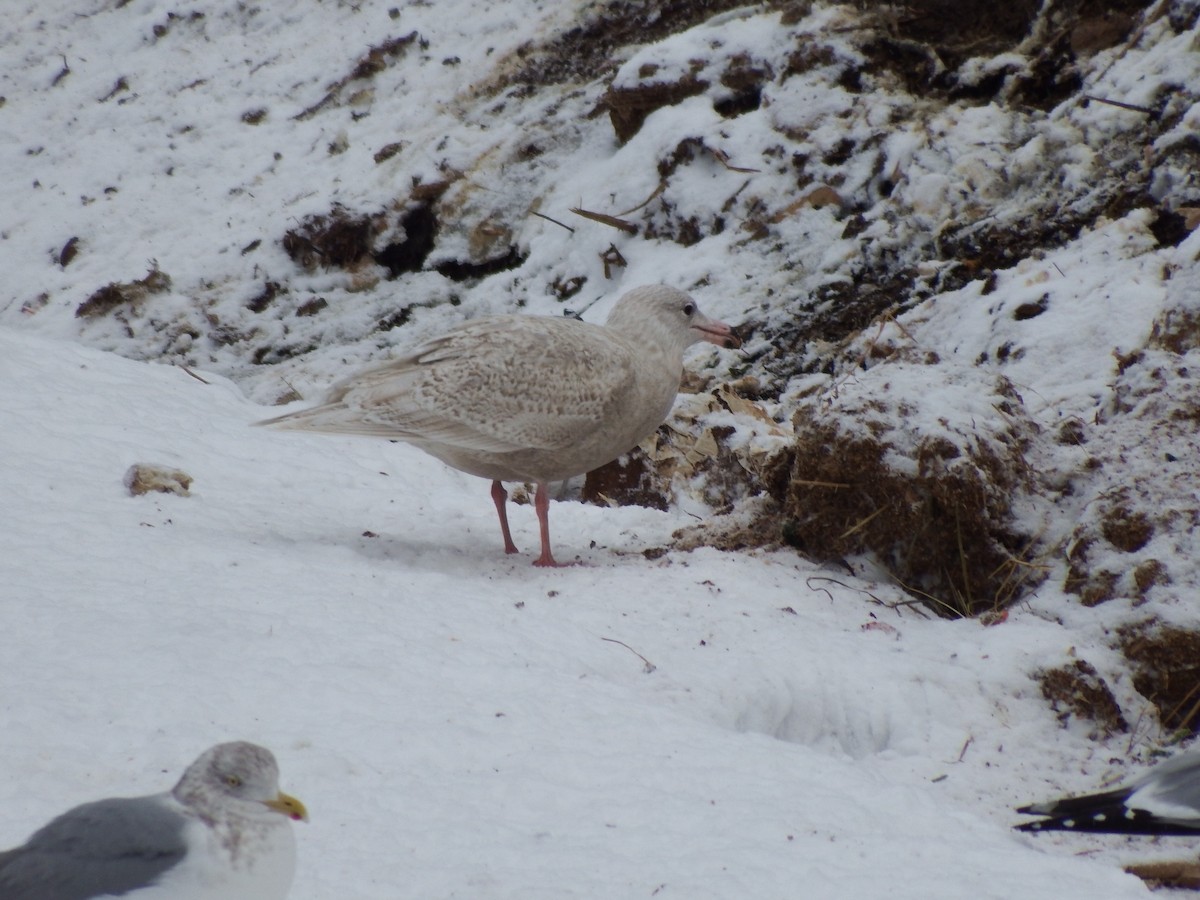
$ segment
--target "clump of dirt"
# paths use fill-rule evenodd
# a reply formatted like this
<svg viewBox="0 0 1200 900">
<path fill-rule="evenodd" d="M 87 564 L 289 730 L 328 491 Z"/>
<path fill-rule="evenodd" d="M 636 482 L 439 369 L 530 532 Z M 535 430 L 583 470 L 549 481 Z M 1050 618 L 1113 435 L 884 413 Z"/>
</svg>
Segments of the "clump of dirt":
<svg viewBox="0 0 1200 900">
<path fill-rule="evenodd" d="M 1130 37 L 1148 0 L 1070 0 L 1052 5 L 1042 0 L 1020 0 L 1002 5 L 982 0 L 915 0 L 898 13 L 894 7 L 878 7 L 874 17 L 876 33 L 862 45 L 872 73 L 888 72 L 900 80 L 911 94 L 983 102 L 998 100 L 1007 104 L 1049 110 L 1078 91 L 1083 84 L 1077 60 L 1117 44 Z M 965 65 L 1007 54 L 1029 53 L 1023 64 L 1014 60 L 998 65 Z"/>
<path fill-rule="evenodd" d="M 1036 677 L 1044 697 L 1058 715 L 1061 722 L 1066 725 L 1071 717 L 1096 723 L 1096 729 L 1089 737 L 1093 740 L 1106 739 L 1117 733 L 1127 733 L 1129 727 L 1109 686 L 1092 665 L 1083 660 L 1077 660 L 1072 664 L 1040 671 Z"/>
<path fill-rule="evenodd" d="M 507 251 L 502 255 L 476 262 L 455 260 L 437 263 L 435 268 L 441 275 L 458 282 L 484 278 L 499 272 L 518 268 L 526 261 L 526 255 L 521 254 L 515 246 L 510 246 Z"/>
<path fill-rule="evenodd" d="M 896 581 L 943 616 L 968 616 L 1004 608 L 1042 581 L 1045 572 L 1031 560 L 1034 538 L 1022 530 L 1014 513 L 1014 500 L 1034 490 L 1033 473 L 1024 455 L 1037 430 L 1011 383 L 1000 377 L 989 387 L 972 383 L 964 391 L 981 391 L 999 415 L 987 422 L 977 394 L 960 402 L 980 413 L 962 422 L 916 423 L 920 400 L 882 375 L 856 384 L 853 397 L 836 398 L 831 405 L 836 415 L 825 414 L 818 402 L 803 405 L 794 420 L 796 444 L 778 459 L 778 470 L 763 477 L 780 506 L 781 532 L 790 544 L 819 561 L 868 554 L 889 571 Z"/>
<path fill-rule="evenodd" d="M 149 296 L 167 292 L 171 287 L 171 278 L 153 265 L 144 278 L 135 281 L 122 283 L 111 283 L 97 290 L 78 306 L 74 315 L 79 318 L 95 318 L 113 313 L 115 310 L 134 307 Z"/>
<path fill-rule="evenodd" d="M 646 80 L 632 87 L 610 88 L 604 97 L 603 103 L 608 110 L 613 128 L 619 142 L 623 145 L 638 132 L 647 117 L 658 109 L 676 104 L 685 99 L 703 93 L 710 85 L 691 73 L 678 80 L 665 82 L 653 80 L 653 72 L 646 72 Z"/>
<path fill-rule="evenodd" d="M 774 79 L 774 74 L 770 65 L 754 60 L 745 54 L 740 54 L 730 59 L 729 63 L 719 80 L 721 84 L 728 92 L 714 99 L 714 110 L 724 118 L 733 118 L 758 109 L 762 106 L 762 85 Z"/>
<path fill-rule="evenodd" d="M 1096 566 L 1089 556 L 1095 541 L 1087 537 L 1073 544 L 1067 555 L 1068 571 L 1063 584 L 1064 591 L 1078 595 L 1083 606 L 1093 607 L 1113 599 L 1117 594 L 1120 576 L 1107 568 Z"/>
<path fill-rule="evenodd" d="M 57 257 L 58 264 L 64 268 L 72 262 L 78 253 L 80 245 L 80 240 L 77 236 L 73 236 L 64 244 Z"/>
<path fill-rule="evenodd" d="M 353 214 L 338 203 L 329 213 L 308 216 L 295 228 L 288 230 L 282 238 L 282 246 L 289 257 L 305 271 L 311 272 L 321 268 L 354 268 L 371 258 L 373 240 L 383 229 L 382 217 L 377 215 Z"/>
<path fill-rule="evenodd" d="M 1149 346 L 1162 349 L 1181 355 L 1200 346 L 1200 311 L 1187 309 L 1168 309 L 1155 321 L 1150 335 Z"/>
<path fill-rule="evenodd" d="M 1200 419 L 1200 387 L 1195 384 L 1189 315 L 1185 307 L 1162 314 L 1146 348 L 1120 356 L 1110 404 L 1092 425 L 1099 440 L 1090 440 L 1078 489 L 1089 490 L 1068 543 L 1065 590 L 1077 594 L 1084 606 L 1094 606 L 1115 598 L 1127 598 L 1136 606 L 1147 601 L 1157 586 L 1189 584 L 1193 575 L 1179 561 L 1187 558 L 1195 523 L 1200 520 L 1200 506 L 1194 489 L 1196 426 Z M 1190 284 L 1181 284 L 1182 300 L 1189 303 Z M 1153 478 L 1127 476 L 1129 472 L 1154 472 Z M 1158 347 L 1177 347 L 1184 354 Z"/>
<path fill-rule="evenodd" d="M 246 303 L 247 308 L 256 313 L 263 313 L 270 306 L 277 296 L 288 293 L 288 289 L 276 281 L 267 281 L 264 285 L 262 291 Z"/>
<path fill-rule="evenodd" d="M 510 69 L 502 73 L 488 90 L 491 94 L 518 85 L 530 93 L 538 87 L 575 82 L 590 82 L 610 75 L 616 66 L 615 56 L 625 46 L 656 42 L 671 34 L 682 32 L 722 12 L 746 5 L 743 0 L 611 0 L 598 8 L 589 20 L 566 31 L 541 46 L 527 45 L 517 50 Z"/>
<path fill-rule="evenodd" d="M 1090 517 L 1076 527 L 1074 539 L 1067 553 L 1068 571 L 1063 586 L 1067 592 L 1076 594 L 1084 606 L 1093 607 L 1119 596 L 1130 596 L 1135 606 L 1145 602 L 1148 593 L 1154 586 L 1171 583 L 1170 575 L 1165 565 L 1156 558 L 1143 559 L 1135 565 L 1131 561 L 1114 556 L 1113 551 L 1125 554 L 1135 554 L 1144 549 L 1155 534 L 1156 524 L 1145 511 L 1134 507 L 1128 491 L 1120 490 L 1096 504 L 1096 519 Z M 1172 511 L 1164 510 L 1164 517 L 1169 518 Z"/>
<path fill-rule="evenodd" d="M 384 267 L 392 277 L 421 269 L 435 245 L 439 223 L 431 200 L 409 203 L 402 214 L 394 220 L 386 213 L 356 214 L 337 204 L 329 213 L 307 216 L 298 226 L 287 231 L 282 238 L 283 249 L 295 263 L 309 273 L 319 268 L 355 271 L 374 264 Z"/>
<path fill-rule="evenodd" d="M 1012 49 L 1028 34 L 1042 5 L 1042 0 L 1015 0 L 1001 5 L 987 0 L 910 0 L 901 12 L 893 10 L 881 10 L 881 19 L 891 27 L 899 38 L 929 45 L 949 67 L 953 67 L 969 56 L 992 55 Z"/>
<path fill-rule="evenodd" d="M 1133 579 L 1139 598 L 1144 599 L 1151 588 L 1158 585 L 1171 584 L 1171 579 L 1166 565 L 1157 559 L 1148 559 L 1136 566 L 1133 572 Z"/>
<path fill-rule="evenodd" d="M 1155 619 L 1127 627 L 1119 631 L 1118 647 L 1134 668 L 1133 684 L 1137 691 L 1156 707 L 1161 724 L 1165 729 L 1192 734 L 1200 732 L 1200 631 L 1164 624 Z"/>
<path fill-rule="evenodd" d="M 322 310 L 328 307 L 328 301 L 322 297 L 315 297 L 300 304 L 295 311 L 295 315 L 299 317 L 309 317 L 317 314 Z"/>
<path fill-rule="evenodd" d="M 1144 512 L 1134 510 L 1119 502 L 1106 511 L 1101 522 L 1101 532 L 1107 541 L 1119 550 L 1128 553 L 1136 552 L 1146 545 L 1154 535 L 1154 526 Z"/>
<path fill-rule="evenodd" d="M 714 449 L 699 455 L 715 462 L 713 471 L 736 472 L 734 480 L 713 479 L 703 465 L 684 470 L 709 479 L 708 503 L 719 510 L 739 506 L 737 514 L 676 532 L 674 546 L 684 550 L 706 545 L 726 549 L 790 546 L 819 562 L 867 556 L 891 573 L 895 581 L 941 616 L 970 616 L 1004 609 L 1041 583 L 1048 569 L 1035 561 L 1042 550 L 1016 510 L 1044 490 L 1027 457 L 1039 432 L 1010 381 L 968 369 L 949 377 L 945 401 L 936 413 L 921 413 L 922 392 L 929 383 L 920 363 L 897 362 L 880 365 L 842 381 L 825 392 L 789 399 L 788 407 L 797 409 L 789 428 L 770 419 L 760 401 L 722 398 L 740 423 L 737 432 L 725 433 L 722 424 L 707 430 Z M 687 456 L 690 450 L 677 442 L 668 447 L 672 456 Z M 644 490 L 644 468 L 631 481 Z"/>
</svg>

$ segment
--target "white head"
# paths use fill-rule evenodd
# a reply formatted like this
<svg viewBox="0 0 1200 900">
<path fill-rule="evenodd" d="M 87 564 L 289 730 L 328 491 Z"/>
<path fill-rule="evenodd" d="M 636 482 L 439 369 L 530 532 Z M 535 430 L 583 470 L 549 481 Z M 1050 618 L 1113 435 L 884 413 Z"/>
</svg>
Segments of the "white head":
<svg viewBox="0 0 1200 900">
<path fill-rule="evenodd" d="M 307 820 L 307 813 L 301 801 L 282 792 L 279 787 L 279 770 L 273 754 L 265 748 L 246 742 L 233 742 L 216 745 L 204 752 L 186 771 L 172 792 L 176 799 L 208 821 L 218 821 L 233 816 L 262 819 L 280 815 L 297 820 Z"/>
<path fill-rule="evenodd" d="M 609 314 L 607 326 L 630 336 L 643 339 L 648 336 L 665 349 L 676 351 L 680 354 L 693 343 L 705 341 L 729 348 L 740 347 L 741 341 L 725 323 L 709 318 L 700 311 L 697 303 L 687 293 L 666 285 L 651 285 L 635 288 L 622 296 Z"/>
</svg>

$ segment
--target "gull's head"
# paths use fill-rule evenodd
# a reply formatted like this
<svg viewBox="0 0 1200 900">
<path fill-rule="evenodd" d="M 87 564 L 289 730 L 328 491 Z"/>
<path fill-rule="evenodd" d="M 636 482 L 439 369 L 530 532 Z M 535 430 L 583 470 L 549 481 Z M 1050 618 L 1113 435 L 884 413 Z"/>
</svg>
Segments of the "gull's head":
<svg viewBox="0 0 1200 900">
<path fill-rule="evenodd" d="M 609 327 L 631 336 L 650 337 L 660 343 L 677 349 L 680 353 L 693 343 L 703 341 L 727 348 L 738 348 L 742 343 L 729 325 L 702 314 L 696 301 L 685 292 L 666 285 L 651 285 L 633 289 L 621 297 L 611 312 L 606 323 Z"/>
<path fill-rule="evenodd" d="M 263 747 L 246 742 L 231 742 L 214 746 L 201 755 L 187 770 L 173 792 L 176 798 L 205 818 L 222 818 L 226 815 L 235 814 L 257 818 L 279 814 L 294 820 L 307 821 L 308 815 L 302 802 L 280 790 L 278 765 L 272 753 Z"/>
</svg>

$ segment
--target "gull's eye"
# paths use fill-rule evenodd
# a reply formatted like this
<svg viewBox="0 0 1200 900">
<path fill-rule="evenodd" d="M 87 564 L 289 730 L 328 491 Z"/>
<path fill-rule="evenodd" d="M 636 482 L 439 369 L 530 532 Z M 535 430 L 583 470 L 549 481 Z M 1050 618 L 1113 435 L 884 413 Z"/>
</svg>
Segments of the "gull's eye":
<svg viewBox="0 0 1200 900">
<path fill-rule="evenodd" d="M 242 779 L 236 775 L 230 775 L 225 777 L 225 783 L 232 788 L 238 788 L 243 784 Z"/>
<path fill-rule="evenodd" d="M 694 303 L 688 302 L 682 307 L 682 311 L 685 316 L 691 317 L 696 311 L 696 307 Z"/>
</svg>

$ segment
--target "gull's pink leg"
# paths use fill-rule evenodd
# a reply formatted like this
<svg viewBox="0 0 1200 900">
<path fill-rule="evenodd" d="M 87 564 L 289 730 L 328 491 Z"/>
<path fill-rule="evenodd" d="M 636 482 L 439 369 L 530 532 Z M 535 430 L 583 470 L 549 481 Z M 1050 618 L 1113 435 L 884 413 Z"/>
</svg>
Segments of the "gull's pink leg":
<svg viewBox="0 0 1200 900">
<path fill-rule="evenodd" d="M 556 567 L 560 565 L 553 558 L 550 547 L 548 519 L 549 497 L 548 484 L 538 481 L 535 499 L 535 508 L 539 523 L 541 542 L 541 556 L 532 564 L 541 567 Z"/>
<path fill-rule="evenodd" d="M 500 481 L 495 479 L 492 484 L 491 495 L 496 507 L 504 541 L 506 554 L 514 554 L 519 552 L 511 537 L 506 512 L 506 503 L 508 495 Z"/>
</svg>

